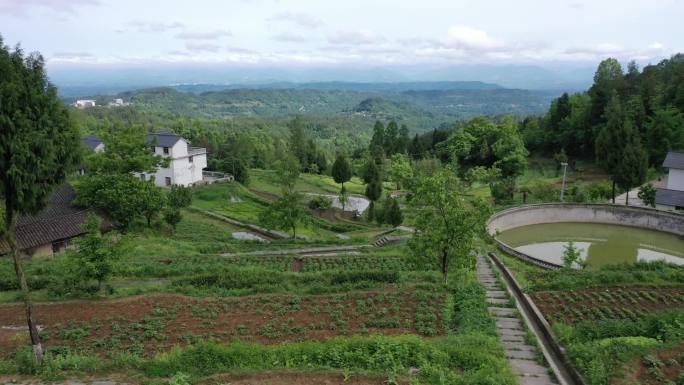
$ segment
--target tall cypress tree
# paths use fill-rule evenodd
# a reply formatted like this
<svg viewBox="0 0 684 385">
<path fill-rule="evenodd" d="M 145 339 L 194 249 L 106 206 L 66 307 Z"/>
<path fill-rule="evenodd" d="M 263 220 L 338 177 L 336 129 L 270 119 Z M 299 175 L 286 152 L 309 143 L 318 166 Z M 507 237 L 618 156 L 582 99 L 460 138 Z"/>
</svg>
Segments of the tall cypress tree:
<svg viewBox="0 0 684 385">
<path fill-rule="evenodd" d="M 602 168 L 611 175 L 612 182 L 612 202 L 615 203 L 615 196 L 616 174 L 618 166 L 621 161 L 622 153 L 625 146 L 624 141 L 623 132 L 624 116 L 620 102 L 620 99 L 615 90 L 605 110 L 604 118 L 607 122 L 600 129 L 599 133 L 596 140 L 596 155 L 597 161 Z"/>
<path fill-rule="evenodd" d="M 626 118 L 622 126 L 623 145 L 621 158 L 618 164 L 614 175 L 614 179 L 617 185 L 622 189 L 627 191 L 625 203 L 627 206 L 629 197 L 629 189 L 630 189 L 645 182 L 648 165 L 648 156 L 641 143 L 640 135 L 631 118 Z"/>
<path fill-rule="evenodd" d="M 4 201 L 5 219 L 1 238 L 8 247 L 22 293 L 31 340 L 37 360 L 42 362 L 43 352 L 33 313 L 31 295 L 27 282 L 16 240 L 16 223 L 18 215 L 38 212 L 44 206 L 46 198 L 57 184 L 61 183 L 78 162 L 80 155 L 79 134 L 71 120 L 67 109 L 58 97 L 55 87 L 48 82 L 42 56 L 35 54 L 25 57 L 20 47 L 11 52 L 0 36 L 0 114 L 0 197 Z"/>
</svg>

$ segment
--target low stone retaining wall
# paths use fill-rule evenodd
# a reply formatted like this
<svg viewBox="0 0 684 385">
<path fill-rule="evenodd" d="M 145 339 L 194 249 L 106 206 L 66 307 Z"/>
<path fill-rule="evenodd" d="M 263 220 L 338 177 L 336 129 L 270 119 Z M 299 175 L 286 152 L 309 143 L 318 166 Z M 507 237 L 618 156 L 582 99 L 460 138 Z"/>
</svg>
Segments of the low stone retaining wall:
<svg viewBox="0 0 684 385">
<path fill-rule="evenodd" d="M 684 237 L 684 215 L 653 209 L 638 207 L 604 204 L 578 204 L 551 203 L 527 205 L 508 209 L 496 213 L 488 220 L 487 227 L 489 234 L 493 236 L 498 247 L 503 251 L 527 262 L 546 268 L 560 268 L 561 266 L 548 262 L 543 261 L 518 251 L 495 238 L 498 233 L 514 228 L 528 225 L 570 222 L 595 223 L 630 226 L 665 232 Z"/>
</svg>

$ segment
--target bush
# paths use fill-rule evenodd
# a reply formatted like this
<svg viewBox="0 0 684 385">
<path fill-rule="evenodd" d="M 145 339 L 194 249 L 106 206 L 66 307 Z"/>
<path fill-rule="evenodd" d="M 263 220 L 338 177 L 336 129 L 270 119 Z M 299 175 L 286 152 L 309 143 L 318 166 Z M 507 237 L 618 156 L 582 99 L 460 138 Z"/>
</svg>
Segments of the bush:
<svg viewBox="0 0 684 385">
<path fill-rule="evenodd" d="M 332 203 L 331 199 L 325 196 L 315 196 L 309 201 L 308 206 L 310 209 L 315 210 L 317 209 L 324 210 L 330 209 L 332 207 Z"/>
</svg>

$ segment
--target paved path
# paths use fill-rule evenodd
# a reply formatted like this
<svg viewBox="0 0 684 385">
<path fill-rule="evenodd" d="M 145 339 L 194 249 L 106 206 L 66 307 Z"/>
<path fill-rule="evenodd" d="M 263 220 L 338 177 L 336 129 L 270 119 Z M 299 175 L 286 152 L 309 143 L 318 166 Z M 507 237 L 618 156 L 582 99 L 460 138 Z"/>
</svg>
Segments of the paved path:
<svg viewBox="0 0 684 385">
<path fill-rule="evenodd" d="M 558 383 L 549 375 L 550 369 L 546 366 L 539 364 L 537 359 L 539 355 L 534 347 L 528 344 L 525 337 L 527 333 L 516 309 L 509 298 L 508 293 L 496 277 L 488 260 L 482 255 L 478 257 L 477 268 L 478 278 L 487 290 L 486 295 L 487 301 L 490 306 L 489 310 L 496 318 L 497 332 L 505 348 L 507 357 L 521 385 L 549 385 Z"/>
<path fill-rule="evenodd" d="M 639 186 L 629 191 L 629 196 L 628 205 L 631 206 L 643 207 L 647 207 L 642 200 L 638 198 L 638 192 L 641 186 Z M 667 184 L 667 176 L 664 176 L 659 179 L 654 180 L 649 182 L 655 187 L 658 188 L 666 188 Z M 624 193 L 616 196 L 615 203 L 624 205 L 627 197 L 627 193 Z"/>
</svg>

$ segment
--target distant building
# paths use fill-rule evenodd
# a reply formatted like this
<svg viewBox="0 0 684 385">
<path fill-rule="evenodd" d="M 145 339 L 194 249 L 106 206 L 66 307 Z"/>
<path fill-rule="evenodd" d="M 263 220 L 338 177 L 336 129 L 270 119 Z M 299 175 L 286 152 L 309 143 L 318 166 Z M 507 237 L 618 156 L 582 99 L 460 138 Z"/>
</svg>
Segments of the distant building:
<svg viewBox="0 0 684 385">
<path fill-rule="evenodd" d="M 120 98 L 117 98 L 112 101 L 108 103 L 108 106 L 113 107 L 117 107 L 128 106 L 129 104 L 128 102 L 124 102 L 124 100 Z"/>
<path fill-rule="evenodd" d="M 95 107 L 96 105 L 96 101 L 94 100 L 77 100 L 73 105 L 74 107 L 83 109 L 86 108 Z"/>
<path fill-rule="evenodd" d="M 48 198 L 46 207 L 34 215 L 22 215 L 17 218 L 16 231 L 16 238 L 18 246 L 22 253 L 29 256 L 52 256 L 63 251 L 72 243 L 73 239 L 82 235 L 86 232 L 81 226 L 89 214 L 94 213 L 103 218 L 102 230 L 106 230 L 111 226 L 111 222 L 105 213 L 96 209 L 84 209 L 73 204 L 76 194 L 71 185 L 65 183 L 56 188 Z M 0 255 L 9 253 L 9 246 L 0 240 Z"/>
<path fill-rule="evenodd" d="M 160 132 L 150 134 L 145 136 L 145 140 L 151 145 L 151 150 L 158 155 L 169 159 L 168 167 L 160 167 L 155 173 L 141 173 L 137 174 L 141 179 L 150 180 L 154 179 L 156 186 L 166 186 L 177 185 L 190 186 L 199 183 L 203 181 L 203 171 L 207 166 L 207 152 L 205 148 L 190 147 L 187 141 L 183 138 L 175 134 L 168 132 Z M 88 135 L 81 138 L 82 144 L 96 152 L 106 151 L 105 146 L 99 137 L 92 135 Z M 87 171 L 82 166 L 79 173 L 83 174 Z"/>
<path fill-rule="evenodd" d="M 666 188 L 658 188 L 656 194 L 656 207 L 660 209 L 671 210 L 684 210 L 684 152 L 672 151 L 668 153 L 662 166 L 669 169 L 667 184 Z"/>
<path fill-rule="evenodd" d="M 104 151 L 104 144 L 102 140 L 97 136 L 93 135 L 87 135 L 81 138 L 81 140 L 82 144 L 96 152 L 100 152 Z"/>
</svg>

